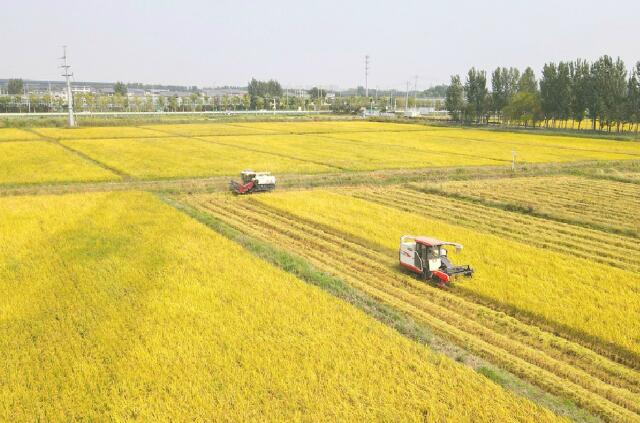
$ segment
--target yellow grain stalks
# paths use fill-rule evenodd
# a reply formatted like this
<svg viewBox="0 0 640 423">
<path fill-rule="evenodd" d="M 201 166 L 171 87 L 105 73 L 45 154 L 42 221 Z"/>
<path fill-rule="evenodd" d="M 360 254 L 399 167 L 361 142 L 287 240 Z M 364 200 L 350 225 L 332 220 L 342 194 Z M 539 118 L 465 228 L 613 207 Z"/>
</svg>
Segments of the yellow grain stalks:
<svg viewBox="0 0 640 423">
<path fill-rule="evenodd" d="M 503 206 L 515 206 L 557 219 L 573 222 L 580 222 L 604 228 L 612 228 L 619 231 L 626 231 L 640 236 L 640 185 L 613 181 L 572 176 L 555 176 L 489 180 L 450 182 L 434 186 L 450 193 L 463 195 Z M 623 256 L 625 251 L 618 251 Z"/>
<path fill-rule="evenodd" d="M 198 195 L 184 199 L 246 233 L 290 250 L 327 272 L 335 275 L 371 296 L 402 311 L 427 325 L 439 334 L 548 390 L 570 398 L 587 408 L 611 420 L 632 421 L 637 418 L 640 411 L 640 373 L 578 344 L 459 296 L 455 293 L 436 289 L 398 271 L 396 261 L 370 241 L 359 239 L 321 223 L 285 212 L 280 206 L 293 204 L 283 197 L 289 194 L 248 199 L 239 199 L 218 195 Z M 324 196 L 325 200 L 331 199 L 336 212 L 328 211 L 326 217 L 340 221 L 342 204 L 354 202 L 346 196 Z M 273 198 L 273 208 L 263 206 Z M 366 212 L 354 219 L 368 219 Z M 313 192 L 311 202 L 315 205 Z"/>
<path fill-rule="evenodd" d="M 121 179 L 117 175 L 67 151 L 63 148 L 48 142 L 32 141 L 19 142 L 0 142 L 0 184 L 18 184 L 73 181 L 104 181 Z"/>
<path fill-rule="evenodd" d="M 613 234 L 532 216 L 444 196 L 445 190 L 442 195 L 419 191 L 422 185 L 416 185 L 416 190 L 392 187 L 347 189 L 343 190 L 351 195 L 405 211 L 415 213 L 435 219 L 443 220 L 455 225 L 461 225 L 475 230 L 493 234 L 524 243 L 632 271 L 640 272 L 640 245 L 636 238 Z"/>
<path fill-rule="evenodd" d="M 12 141 L 33 140 L 37 140 L 41 138 L 32 132 L 25 130 L 13 128 L 0 128 L 0 141 Z"/>
<path fill-rule="evenodd" d="M 142 138 L 163 136 L 163 133 L 150 128 L 148 129 L 137 127 L 114 126 L 110 127 L 87 127 L 65 128 L 35 128 L 33 131 L 44 137 L 61 140 L 64 139 L 89 139 L 112 138 Z"/>
<path fill-rule="evenodd" d="M 81 152 L 96 160 L 106 164 L 127 174 L 141 179 L 190 177 L 224 175 L 236 175 L 244 169 L 251 168 L 258 170 L 265 169 L 275 173 L 317 173 L 335 170 L 328 166 L 267 153 L 249 150 L 244 148 L 218 144 L 196 139 L 172 137 L 172 138 L 77 140 L 61 141 L 64 145 Z"/>
<path fill-rule="evenodd" d="M 403 212 L 363 200 L 325 191 L 279 193 L 261 197 L 257 200 L 270 206 L 366 240 L 385 249 L 395 261 L 399 237 L 404 234 L 421 234 L 465 244 L 465 249 L 453 259 L 471 264 L 476 271 L 473 279 L 460 280 L 459 289 L 497 304 L 511 312 L 528 316 L 577 337 L 618 350 L 640 356 L 640 327 L 637 323 L 640 319 L 640 274 L 613 268 L 586 260 L 534 247 L 495 236 L 420 216 L 418 210 L 414 213 Z"/>
<path fill-rule="evenodd" d="M 213 421 L 368 420 L 445 421 L 554 421 L 553 414 L 510 394 L 477 374 L 412 342 L 347 305 L 246 253 L 238 246 L 144 193 L 102 193 L 64 196 L 10 197 L 0 199 L 0 347 L 2 374 L 0 381 L 0 421 L 125 420 L 160 421 L 183 420 Z"/>
</svg>

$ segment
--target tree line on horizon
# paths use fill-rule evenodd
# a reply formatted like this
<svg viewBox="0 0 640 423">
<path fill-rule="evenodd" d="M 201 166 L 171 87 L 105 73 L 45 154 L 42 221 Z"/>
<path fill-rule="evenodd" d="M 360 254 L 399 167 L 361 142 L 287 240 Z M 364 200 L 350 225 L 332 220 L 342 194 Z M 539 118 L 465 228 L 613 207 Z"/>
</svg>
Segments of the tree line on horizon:
<svg viewBox="0 0 640 423">
<path fill-rule="evenodd" d="M 487 73 L 474 67 L 468 71 L 464 85 L 459 75 L 452 75 L 450 84 L 446 91 L 445 107 L 454 121 L 479 124 L 494 122 L 527 126 L 566 127 L 576 121 L 579 130 L 585 120 L 589 120 L 592 129 L 612 131 L 638 130 L 640 118 L 640 60 L 629 72 L 620 58 L 615 60 L 606 55 L 591 63 L 582 59 L 568 62 L 544 63 L 539 82 L 532 68 L 528 66 L 522 73 L 516 68 L 497 67 L 491 74 L 491 91 L 487 85 Z"/>
</svg>

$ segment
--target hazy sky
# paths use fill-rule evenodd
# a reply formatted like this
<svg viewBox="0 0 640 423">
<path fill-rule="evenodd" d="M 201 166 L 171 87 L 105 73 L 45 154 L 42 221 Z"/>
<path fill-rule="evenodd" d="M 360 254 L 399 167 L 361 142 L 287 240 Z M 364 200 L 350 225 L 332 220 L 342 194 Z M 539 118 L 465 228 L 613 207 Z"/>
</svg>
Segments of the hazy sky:
<svg viewBox="0 0 640 423">
<path fill-rule="evenodd" d="M 402 87 L 417 74 L 419 88 L 446 82 L 452 73 L 464 73 L 472 65 L 489 71 L 499 65 L 523 67 L 530 65 L 538 72 L 544 62 L 582 57 L 592 59 L 604 54 L 621 57 L 629 66 L 640 58 L 640 1 L 545 1 L 385 1 L 276 1 L 267 2 L 195 0 L 178 1 L 68 0 L 7 0 L 0 9 L 0 78 L 60 79 L 57 59 L 61 54 L 61 45 L 67 44 L 76 80 L 163 83 L 206 86 L 221 85 L 244 85 L 252 77 L 277 79 L 289 87 L 315 85 L 349 87 L 364 85 L 364 55 L 371 55 L 370 87 Z"/>
</svg>

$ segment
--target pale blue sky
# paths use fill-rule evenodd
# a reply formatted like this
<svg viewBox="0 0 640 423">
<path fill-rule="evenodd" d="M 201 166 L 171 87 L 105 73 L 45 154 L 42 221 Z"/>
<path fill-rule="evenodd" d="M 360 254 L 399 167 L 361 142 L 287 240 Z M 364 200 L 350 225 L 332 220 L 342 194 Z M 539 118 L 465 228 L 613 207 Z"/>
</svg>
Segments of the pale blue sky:
<svg viewBox="0 0 640 423">
<path fill-rule="evenodd" d="M 471 65 L 491 71 L 498 65 L 524 67 L 530 64 L 538 73 L 544 61 L 580 58 L 593 59 L 604 53 L 623 58 L 629 67 L 640 58 L 640 0 L 614 1 L 443 1 L 271 1 L 267 2 L 190 0 L 182 1 L 61 0 L 57 1 L 5 1 L 0 10 L 0 78 L 60 79 L 56 58 L 60 56 L 62 43 L 67 45 L 77 80 L 189 84 L 204 86 L 245 83 L 251 78 L 277 78 L 286 86 L 332 85 L 350 87 L 364 84 L 363 64 L 365 53 L 371 56 L 370 87 L 401 87 L 416 74 L 419 88 L 448 81 L 451 73 L 464 73 Z"/>
</svg>

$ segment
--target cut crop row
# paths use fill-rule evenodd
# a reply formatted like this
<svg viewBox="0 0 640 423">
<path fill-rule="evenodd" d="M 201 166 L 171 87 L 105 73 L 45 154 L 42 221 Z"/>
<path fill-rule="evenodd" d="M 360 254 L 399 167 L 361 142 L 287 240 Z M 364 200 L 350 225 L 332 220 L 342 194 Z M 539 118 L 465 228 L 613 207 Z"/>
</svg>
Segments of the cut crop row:
<svg viewBox="0 0 640 423">
<path fill-rule="evenodd" d="M 503 237 L 591 260 L 624 269 L 640 272 L 640 247 L 635 239 L 609 234 L 599 231 L 498 209 L 478 204 L 432 194 L 405 189 L 392 188 L 352 190 L 351 195 L 405 211 L 417 213 L 479 230 L 483 230 Z"/>
<path fill-rule="evenodd" d="M 386 303 L 390 304 L 426 323 L 439 333 L 544 388 L 568 397 L 612 420 L 631 420 L 638 417 L 638 395 L 630 390 L 608 384 L 569 363 L 562 362 L 541 351 L 523 344 L 517 338 L 526 338 L 530 332 L 533 343 L 541 343 L 549 349 L 557 348 L 556 355 L 569 357 L 571 348 L 561 352 L 568 342 L 522 324 L 500 313 L 456 297 L 452 294 L 430 288 L 405 276 L 394 274 L 387 266 L 377 265 L 379 253 L 303 223 L 293 224 L 286 216 L 279 220 L 264 208 L 241 202 L 226 205 L 217 198 L 212 201 L 196 199 L 195 203 L 214 213 L 228 223 L 259 238 L 291 248 L 321 268 L 336 274 L 354 286 Z M 586 367 L 613 381 L 617 381 L 636 392 L 638 387 L 638 374 L 592 353 L 583 356 L 577 350 L 578 360 L 593 361 Z M 492 321 L 490 325 L 484 326 L 486 321 Z M 580 351 L 579 346 L 572 347 Z M 501 328 L 505 333 L 498 333 Z"/>
<path fill-rule="evenodd" d="M 621 182 L 569 176 L 552 178 L 521 178 L 498 180 L 451 182 L 433 186 L 445 192 L 471 197 L 483 201 L 500 205 L 514 205 L 525 208 L 529 208 L 533 211 L 563 220 L 631 231 L 637 234 L 640 228 L 640 185 Z"/>
</svg>

